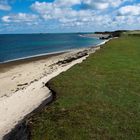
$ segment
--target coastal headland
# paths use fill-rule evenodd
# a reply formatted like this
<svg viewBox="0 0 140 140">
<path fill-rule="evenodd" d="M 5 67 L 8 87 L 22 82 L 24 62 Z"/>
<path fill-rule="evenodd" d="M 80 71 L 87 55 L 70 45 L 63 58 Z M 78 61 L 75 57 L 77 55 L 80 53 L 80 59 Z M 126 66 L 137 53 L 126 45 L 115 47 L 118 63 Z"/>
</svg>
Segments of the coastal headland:
<svg viewBox="0 0 140 140">
<path fill-rule="evenodd" d="M 82 65 L 86 64 L 88 66 L 89 74 L 87 73 L 83 75 L 85 79 L 80 79 L 82 80 L 94 79 L 88 75 L 94 70 L 89 69 L 93 67 L 97 68 L 101 64 L 103 68 L 102 62 L 103 60 L 104 66 L 110 67 L 109 73 L 111 69 L 114 74 L 113 60 L 117 64 L 116 67 L 120 65 L 120 61 L 115 58 L 108 55 L 122 52 L 115 48 L 118 47 L 116 42 L 120 42 L 124 45 L 126 45 L 129 39 L 133 42 L 138 40 L 138 38 L 135 39 L 134 33 L 127 38 L 128 33 L 123 31 L 123 37 L 114 41 L 109 41 L 112 43 L 107 43 L 107 45 L 103 45 L 109 40 L 106 40 L 101 44 L 99 46 L 81 49 L 78 49 L 66 52 L 63 52 L 48 56 L 42 56 L 29 59 L 12 62 L 6 64 L 2 64 L 0 67 L 2 67 L 0 74 L 1 81 L 1 90 L 6 92 L 0 92 L 0 113 L 2 114 L 0 120 L 1 126 L 0 130 L 1 138 L 3 137 L 4 140 L 16 139 L 20 139 L 22 134 L 22 140 L 28 140 L 31 136 L 40 139 L 41 137 L 45 138 L 44 132 L 45 130 L 44 126 L 40 121 L 50 121 L 43 117 L 45 113 L 52 118 L 55 117 L 47 114 L 46 108 L 46 104 L 50 103 L 54 100 L 55 96 L 61 104 L 57 96 L 59 88 L 56 84 L 59 80 L 62 85 L 62 80 L 65 83 L 63 83 L 67 88 L 65 80 L 64 81 L 60 78 L 62 74 L 58 76 L 61 72 L 62 73 L 66 71 L 75 65 L 82 62 L 85 60 L 87 61 Z M 66 102 L 71 106 L 71 102 L 80 98 L 84 101 L 82 102 L 85 103 L 87 97 L 83 95 L 76 97 L 72 94 L 72 101 Z M 108 49 L 104 48 L 99 51 L 95 55 L 95 57 L 92 61 L 91 57 L 86 60 L 88 56 L 93 54 L 102 47 L 101 45 L 108 47 Z M 107 38 L 111 39 L 115 37 L 120 37 L 121 31 L 113 36 L 112 32 L 109 36 L 107 31 Z M 85 86 L 80 86 L 82 83 L 78 86 L 82 89 L 78 89 L 74 86 L 79 91 L 77 95 L 80 93 L 83 94 L 82 87 L 85 87 L 86 91 L 86 86 L 90 85 L 90 81 L 89 84 L 85 83 Z M 100 78 L 101 83 L 99 84 L 104 85 L 101 80 L 105 81 L 99 76 L 99 77 L 95 75 L 93 76 L 97 82 Z M 102 59 L 100 61 L 92 63 L 99 55 Z M 49 106 L 49 110 L 57 108 L 57 104 Z M 119 59 L 126 53 L 123 50 L 124 54 L 117 54 Z M 62 86 L 61 91 L 67 93 L 68 91 Z M 62 105 L 62 111 L 60 114 L 66 110 Z M 39 132 L 42 127 L 44 130 L 40 134 Z M 70 85 L 74 83 L 74 81 L 68 82 Z M 123 84 L 119 88 L 125 89 Z M 58 109 L 56 111 L 56 115 L 59 115 Z M 74 137 L 79 137 L 77 132 Z M 109 139 L 108 134 L 105 133 L 106 137 Z M 57 75 L 58 81 L 54 79 Z M 78 71 L 77 76 L 81 77 Z M 49 133 L 48 134 L 51 139 L 54 135 L 50 136 Z M 74 114 L 71 114 L 71 120 Z M 105 135 L 99 134 L 99 137 Z M 94 92 L 93 88 L 89 89 Z M 74 123 L 78 123 L 76 119 Z M 128 47 L 130 50 L 130 43 Z M 81 74 L 85 72 L 82 70 Z M 70 91 L 77 92 L 70 89 Z M 88 117 L 92 120 L 91 116 Z M 137 49 L 137 43 L 135 49 Z M 87 72 L 87 66 L 85 70 Z M 107 73 L 101 73 L 104 75 Z M 65 117 L 62 119 L 65 121 Z M 48 133 L 50 131 L 48 127 Z M 57 132 L 55 133 L 59 132 L 59 127 Z M 79 125 L 73 126 L 78 127 Z M 115 47 L 113 50 L 113 45 Z M 100 55 L 102 53 L 102 58 Z M 123 72 L 123 68 L 121 72 L 119 73 Z M 68 80 L 70 79 L 66 76 Z M 77 86 L 79 83 L 77 81 Z M 90 63 L 87 62 L 90 60 Z M 113 113 L 115 110 L 112 110 Z M 81 132 L 78 133 L 81 135 Z M 96 86 L 96 84 L 92 87 Z M 86 111 L 86 109 L 82 111 Z M 39 115 L 41 112 L 41 116 Z M 29 128 L 27 127 L 29 124 Z M 89 65 L 94 64 L 91 66 Z M 97 107 L 98 109 L 98 102 Z M 99 118 L 100 121 L 100 115 Z"/>
<path fill-rule="evenodd" d="M 9 62 L 2 64 L 0 64 L 0 115 L 1 113 L 0 122 L 0 140 L 5 135 L 11 131 L 17 125 L 22 122 L 23 119 L 35 110 L 45 102 L 45 104 L 49 103 L 52 99 L 52 95 L 50 91 L 45 85 L 49 80 L 78 63 L 81 63 L 90 54 L 93 53 L 99 49 L 101 44 L 100 43 L 99 46 L 87 48 L 71 50 L 64 52 L 60 52 L 53 54 L 48 55 L 46 56 L 42 56 Z M 105 41 L 102 44 L 103 44 L 107 41 Z"/>
</svg>

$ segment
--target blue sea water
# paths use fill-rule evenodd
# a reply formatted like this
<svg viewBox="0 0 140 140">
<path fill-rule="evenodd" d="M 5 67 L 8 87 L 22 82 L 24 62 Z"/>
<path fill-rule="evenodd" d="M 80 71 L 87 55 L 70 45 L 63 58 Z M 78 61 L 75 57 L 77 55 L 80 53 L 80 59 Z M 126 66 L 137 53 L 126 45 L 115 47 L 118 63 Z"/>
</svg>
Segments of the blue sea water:
<svg viewBox="0 0 140 140">
<path fill-rule="evenodd" d="M 102 41 L 102 40 L 95 38 L 87 37 L 83 37 L 84 34 L 6 34 L 4 35 L 0 35 L 0 63 L 1 63 L 17 59 L 20 59 L 34 56 L 39 55 L 45 54 L 59 52 L 57 51 L 62 51 L 79 48 L 94 46 L 101 43 Z"/>
</svg>

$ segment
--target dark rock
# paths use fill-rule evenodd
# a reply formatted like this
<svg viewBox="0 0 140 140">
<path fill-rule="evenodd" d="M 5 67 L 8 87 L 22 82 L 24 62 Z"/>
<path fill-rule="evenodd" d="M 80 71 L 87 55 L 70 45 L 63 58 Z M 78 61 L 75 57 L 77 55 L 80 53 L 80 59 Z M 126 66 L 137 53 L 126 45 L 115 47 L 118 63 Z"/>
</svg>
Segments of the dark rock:
<svg viewBox="0 0 140 140">
<path fill-rule="evenodd" d="M 27 83 L 23 83 L 25 84 L 19 84 L 16 86 L 24 86 L 29 84 Z"/>
</svg>

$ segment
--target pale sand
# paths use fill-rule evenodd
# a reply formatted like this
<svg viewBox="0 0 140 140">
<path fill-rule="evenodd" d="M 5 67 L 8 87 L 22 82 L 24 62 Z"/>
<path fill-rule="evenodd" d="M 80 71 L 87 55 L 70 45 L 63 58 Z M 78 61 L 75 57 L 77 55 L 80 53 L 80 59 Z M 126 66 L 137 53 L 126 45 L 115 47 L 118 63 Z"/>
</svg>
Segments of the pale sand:
<svg viewBox="0 0 140 140">
<path fill-rule="evenodd" d="M 59 61 L 67 59 L 67 58 L 76 56 L 79 51 L 85 51 L 85 49 L 80 49 L 74 51 L 65 53 L 60 55 L 57 55 L 42 59 L 32 61 L 27 63 L 21 64 L 16 65 L 11 68 L 5 69 L 7 70 L 0 71 L 0 140 L 5 135 L 11 131 L 22 119 L 38 107 L 44 100 L 48 99 L 48 103 L 52 98 L 52 95 L 48 88 L 45 85 L 49 80 L 63 72 L 67 70 L 76 64 L 80 63 L 84 60 L 85 60 L 88 55 L 78 59 L 73 61 L 69 63 L 60 65 L 56 64 Z M 93 53 L 97 50 L 101 48 L 99 47 L 96 48 L 88 49 L 88 53 Z"/>
</svg>

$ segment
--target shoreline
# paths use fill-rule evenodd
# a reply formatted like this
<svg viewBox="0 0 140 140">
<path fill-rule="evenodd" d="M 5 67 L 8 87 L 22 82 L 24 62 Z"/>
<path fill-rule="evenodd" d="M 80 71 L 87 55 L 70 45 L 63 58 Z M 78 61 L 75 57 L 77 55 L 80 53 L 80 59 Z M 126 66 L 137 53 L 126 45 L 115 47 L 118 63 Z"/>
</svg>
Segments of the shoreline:
<svg viewBox="0 0 140 140">
<path fill-rule="evenodd" d="M 25 57 L 14 59 L 8 60 L 1 62 L 0 61 L 0 65 L 9 63 L 18 61 L 22 61 L 32 59 L 41 57 L 45 57 L 53 55 L 59 55 L 60 54 L 69 52 L 82 49 L 88 49 L 92 47 L 92 46 L 86 46 L 88 47 L 84 47 L 73 49 L 69 49 L 60 51 L 56 51 L 48 53 L 39 54 Z M 105 43 L 106 41 L 107 40 L 102 40 L 102 42 L 96 45 L 93 46 L 95 47 L 96 47 Z"/>
<path fill-rule="evenodd" d="M 13 62 L 21 61 L 28 60 L 36 58 L 47 57 L 48 55 L 48 57 L 52 55 L 57 55 L 68 52 L 71 50 L 67 50 L 65 51 L 61 51 L 49 53 L 46 53 L 37 55 L 29 56 L 21 58 L 14 59 L 5 61 L 4 62 L 0 62 L 0 66 L 2 64 L 12 63 Z"/>
<path fill-rule="evenodd" d="M 22 86 L 18 90 L 9 95 L 4 96 L 0 97 L 0 112 L 2 115 L 0 119 L 0 123 L 2 127 L 1 129 L 0 127 L 0 134 L 1 138 L 8 134 L 9 133 L 13 130 L 14 130 L 15 126 L 19 125 L 22 121 L 42 104 L 45 100 L 49 99 L 52 95 L 50 91 L 45 85 L 49 80 L 55 77 L 61 73 L 67 70 L 73 66 L 83 61 L 88 57 L 90 53 L 95 53 L 100 47 L 102 45 L 109 41 L 110 40 L 106 40 L 98 45 L 88 48 L 77 49 L 70 52 L 66 52 L 55 56 L 51 56 L 53 60 L 54 57 L 55 59 L 51 62 L 49 63 L 47 67 L 48 69 L 42 70 L 43 69 L 44 69 L 44 64 L 47 65 L 45 60 L 44 59 L 38 60 L 39 62 L 44 60 L 43 64 L 38 65 L 38 64 L 35 65 L 34 63 L 33 57 L 30 63 L 29 61 L 27 67 L 32 64 L 35 68 L 39 66 L 40 71 L 43 70 L 42 71 L 41 75 L 37 78 L 33 76 L 34 81 L 30 81 L 30 84 L 25 84 L 27 83 L 19 84 Z M 69 62 L 64 64 L 63 63 L 59 65 L 58 61 L 59 62 L 62 62 L 70 59 L 73 60 Z M 19 104 L 17 105 L 19 106 L 15 107 L 10 106 L 13 102 L 13 104 Z M 20 64 L 24 66 L 26 63 L 26 58 L 24 64 Z M 9 62 L 9 64 L 11 63 L 15 63 L 13 62 Z M 3 104 L 5 105 L 3 110 Z M 36 71 L 35 73 L 34 71 L 35 75 L 36 77 Z M 21 69 L 24 69 L 25 65 L 23 68 Z M 35 71 L 34 69 L 31 70 Z M 26 80 L 29 81 L 29 79 Z M 48 56 L 43 56 L 46 57 Z M 58 58 L 61 57 L 63 58 Z M 18 69 L 17 67 L 15 66 Z"/>
</svg>

